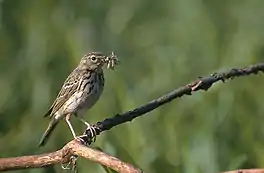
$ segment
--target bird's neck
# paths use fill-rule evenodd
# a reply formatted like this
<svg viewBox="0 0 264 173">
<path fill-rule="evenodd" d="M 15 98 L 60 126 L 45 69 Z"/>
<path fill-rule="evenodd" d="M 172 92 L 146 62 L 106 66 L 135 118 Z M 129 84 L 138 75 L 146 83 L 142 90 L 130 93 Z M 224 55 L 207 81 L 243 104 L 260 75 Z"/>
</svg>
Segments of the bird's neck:
<svg viewBox="0 0 264 173">
<path fill-rule="evenodd" d="M 74 70 L 76 70 L 80 72 L 92 72 L 103 73 L 103 69 L 102 68 L 92 69 L 85 67 L 79 66 Z"/>
</svg>

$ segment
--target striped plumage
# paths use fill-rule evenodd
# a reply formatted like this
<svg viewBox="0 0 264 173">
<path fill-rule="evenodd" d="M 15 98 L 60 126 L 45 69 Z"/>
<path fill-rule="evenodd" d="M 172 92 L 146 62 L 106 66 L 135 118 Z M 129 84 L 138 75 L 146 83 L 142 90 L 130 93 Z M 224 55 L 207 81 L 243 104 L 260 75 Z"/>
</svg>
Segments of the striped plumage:
<svg viewBox="0 0 264 173">
<path fill-rule="evenodd" d="M 88 126 L 90 125 L 85 122 L 82 118 L 83 113 L 90 108 L 96 103 L 100 96 L 103 90 L 104 86 L 104 81 L 103 68 L 102 70 L 103 65 L 108 63 L 107 59 L 109 58 L 98 52 L 91 52 L 83 57 L 80 62 L 78 66 L 73 70 L 64 83 L 57 97 L 45 116 L 50 118 L 50 122 L 48 128 L 44 133 L 40 141 L 39 146 L 44 146 L 51 133 L 61 119 L 65 117 L 67 122 L 74 137 L 76 137 L 75 133 L 73 129 L 69 120 L 71 115 L 75 115 L 83 122 Z"/>
</svg>

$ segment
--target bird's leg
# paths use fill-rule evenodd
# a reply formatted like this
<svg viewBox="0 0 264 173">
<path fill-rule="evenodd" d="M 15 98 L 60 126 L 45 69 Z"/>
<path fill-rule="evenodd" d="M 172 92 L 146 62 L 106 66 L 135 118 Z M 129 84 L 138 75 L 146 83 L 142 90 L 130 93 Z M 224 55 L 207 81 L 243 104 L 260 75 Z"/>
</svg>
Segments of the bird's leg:
<svg viewBox="0 0 264 173">
<path fill-rule="evenodd" d="M 76 116 L 78 120 L 79 120 L 85 124 L 89 130 L 90 130 L 92 139 L 94 139 L 95 142 L 96 139 L 96 132 L 94 128 L 95 127 L 93 127 L 81 117 L 77 116 Z"/>
<path fill-rule="evenodd" d="M 75 132 L 70 122 L 70 118 L 71 114 L 67 114 L 66 117 L 66 121 L 70 129 L 72 134 L 74 137 L 74 139 L 76 139 L 80 141 L 81 143 L 85 143 L 85 141 L 81 138 L 76 136 Z"/>
<path fill-rule="evenodd" d="M 76 138 L 76 135 L 74 130 L 70 122 L 70 118 L 71 114 L 67 114 L 66 117 L 66 121 L 69 127 L 74 138 Z"/>
</svg>

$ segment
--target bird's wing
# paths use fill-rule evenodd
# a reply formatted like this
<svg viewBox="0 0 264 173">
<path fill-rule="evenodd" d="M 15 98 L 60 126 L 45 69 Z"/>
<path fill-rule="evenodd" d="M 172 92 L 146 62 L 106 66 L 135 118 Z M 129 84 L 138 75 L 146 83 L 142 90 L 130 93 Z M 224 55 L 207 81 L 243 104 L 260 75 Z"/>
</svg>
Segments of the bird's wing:
<svg viewBox="0 0 264 173">
<path fill-rule="evenodd" d="M 53 103 L 49 110 L 45 115 L 44 117 L 47 117 L 49 114 L 51 119 L 53 116 L 64 104 L 77 90 L 81 82 L 80 77 L 81 79 L 81 75 L 73 71 L 68 77 L 65 81 L 57 97 Z"/>
</svg>

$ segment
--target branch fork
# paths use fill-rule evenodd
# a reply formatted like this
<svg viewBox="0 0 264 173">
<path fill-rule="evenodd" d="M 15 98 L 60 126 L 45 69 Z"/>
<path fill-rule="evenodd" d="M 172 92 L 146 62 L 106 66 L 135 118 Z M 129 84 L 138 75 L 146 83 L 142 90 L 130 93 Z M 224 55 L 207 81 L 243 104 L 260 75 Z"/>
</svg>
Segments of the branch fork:
<svg viewBox="0 0 264 173">
<path fill-rule="evenodd" d="M 213 84 L 219 81 L 225 82 L 229 79 L 232 79 L 236 77 L 246 76 L 252 74 L 258 74 L 258 72 L 264 72 L 264 63 L 260 63 L 243 68 L 234 68 L 222 73 L 215 73 L 209 76 L 201 77 L 194 81 L 184 86 L 170 92 L 144 105 L 121 114 L 116 114 L 114 117 L 105 119 L 105 120 L 92 125 L 94 130 L 95 131 L 91 132 L 90 129 L 86 129 L 83 135 L 79 137 L 84 141 L 85 146 L 77 140 L 73 140 L 68 143 L 61 149 L 57 151 L 49 153 L 38 155 L 26 156 L 10 158 L 0 158 L 0 171 L 16 170 L 20 169 L 33 168 L 48 166 L 60 163 L 69 163 L 70 161 L 75 162 L 72 156 L 79 156 L 101 164 L 114 170 L 121 173 L 136 173 L 143 172 L 137 168 L 114 157 L 100 151 L 90 148 L 85 145 L 90 145 L 93 141 L 93 137 L 92 133 L 96 135 L 99 135 L 103 132 L 109 130 L 114 127 L 133 120 L 134 119 L 143 115 L 145 115 L 155 109 L 171 101 L 176 98 L 182 97 L 184 95 L 190 95 L 194 92 L 201 90 L 205 90 L 206 91 L 211 88 Z M 226 172 L 227 173 L 233 173 L 237 172 L 242 173 L 264 173 L 264 169 L 252 169 L 250 170 L 241 170 Z"/>
</svg>

